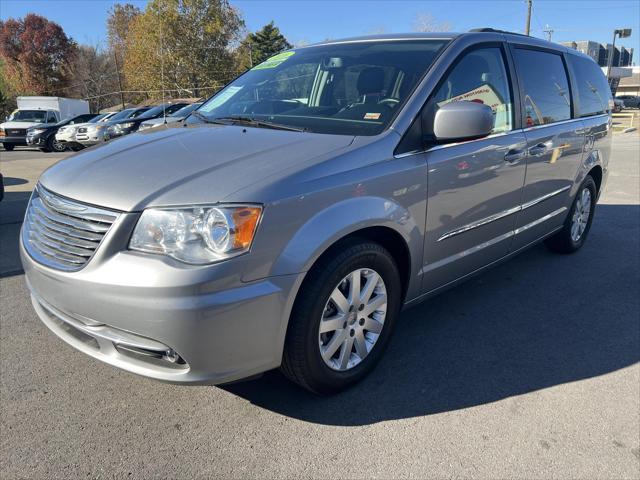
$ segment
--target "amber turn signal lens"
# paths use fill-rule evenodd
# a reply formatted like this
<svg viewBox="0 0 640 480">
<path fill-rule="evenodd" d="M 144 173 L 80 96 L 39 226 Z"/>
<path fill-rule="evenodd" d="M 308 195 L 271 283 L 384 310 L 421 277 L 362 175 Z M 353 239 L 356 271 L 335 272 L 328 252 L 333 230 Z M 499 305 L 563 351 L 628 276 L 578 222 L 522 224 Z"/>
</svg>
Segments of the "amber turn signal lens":
<svg viewBox="0 0 640 480">
<path fill-rule="evenodd" d="M 261 215 L 262 209 L 258 207 L 241 207 L 233 211 L 233 219 L 235 231 L 233 246 L 234 249 L 245 249 L 250 246 L 258 223 Z"/>
</svg>

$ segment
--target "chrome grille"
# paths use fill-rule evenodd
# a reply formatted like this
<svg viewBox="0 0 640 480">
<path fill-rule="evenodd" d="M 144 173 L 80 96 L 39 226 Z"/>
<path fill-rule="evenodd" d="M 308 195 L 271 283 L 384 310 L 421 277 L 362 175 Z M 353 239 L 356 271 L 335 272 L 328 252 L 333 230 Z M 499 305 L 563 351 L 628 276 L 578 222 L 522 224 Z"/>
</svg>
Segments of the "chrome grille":
<svg viewBox="0 0 640 480">
<path fill-rule="evenodd" d="M 23 228 L 23 245 L 32 258 L 40 263 L 53 268 L 66 271 L 75 271 L 81 269 L 94 254 L 102 239 L 118 216 L 118 213 L 86 205 L 61 197 L 38 186 L 34 192 L 28 207 Z"/>
</svg>

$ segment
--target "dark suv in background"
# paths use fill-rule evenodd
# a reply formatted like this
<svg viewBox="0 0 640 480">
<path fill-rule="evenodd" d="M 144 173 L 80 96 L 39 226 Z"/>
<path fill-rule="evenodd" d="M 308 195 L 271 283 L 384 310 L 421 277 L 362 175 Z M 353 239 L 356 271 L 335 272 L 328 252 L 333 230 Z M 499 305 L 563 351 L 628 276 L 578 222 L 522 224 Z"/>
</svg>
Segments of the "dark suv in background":
<svg viewBox="0 0 640 480">
<path fill-rule="evenodd" d="M 43 124 L 32 127 L 28 129 L 26 139 L 27 145 L 37 147 L 44 152 L 64 152 L 68 146 L 56 140 L 55 135 L 60 127 L 77 124 L 85 123 L 97 116 L 98 114 L 93 114 L 84 114 L 53 124 Z"/>
</svg>

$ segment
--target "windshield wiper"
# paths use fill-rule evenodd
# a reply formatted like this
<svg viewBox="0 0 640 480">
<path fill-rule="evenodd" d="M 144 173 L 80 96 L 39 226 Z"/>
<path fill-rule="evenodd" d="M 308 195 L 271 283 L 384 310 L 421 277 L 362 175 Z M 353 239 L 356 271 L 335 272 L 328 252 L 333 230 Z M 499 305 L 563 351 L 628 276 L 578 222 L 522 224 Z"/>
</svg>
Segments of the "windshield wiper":
<svg viewBox="0 0 640 480">
<path fill-rule="evenodd" d="M 260 120 L 245 116 L 229 116 L 225 117 L 217 117 L 209 120 L 212 122 L 221 123 L 226 122 L 237 123 L 260 128 L 267 128 L 290 131 L 305 132 L 305 128 L 294 127 L 264 120 Z"/>
</svg>

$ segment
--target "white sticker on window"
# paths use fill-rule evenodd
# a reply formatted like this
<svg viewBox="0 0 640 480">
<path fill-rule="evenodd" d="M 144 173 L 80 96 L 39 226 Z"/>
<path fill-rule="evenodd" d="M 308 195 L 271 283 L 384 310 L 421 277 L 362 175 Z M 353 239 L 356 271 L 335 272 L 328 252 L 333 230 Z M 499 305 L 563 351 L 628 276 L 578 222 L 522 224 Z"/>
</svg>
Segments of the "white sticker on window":
<svg viewBox="0 0 640 480">
<path fill-rule="evenodd" d="M 218 93 L 210 102 L 203 106 L 200 110 L 204 112 L 208 112 L 222 105 L 243 88 L 243 86 L 230 86 Z"/>
</svg>

